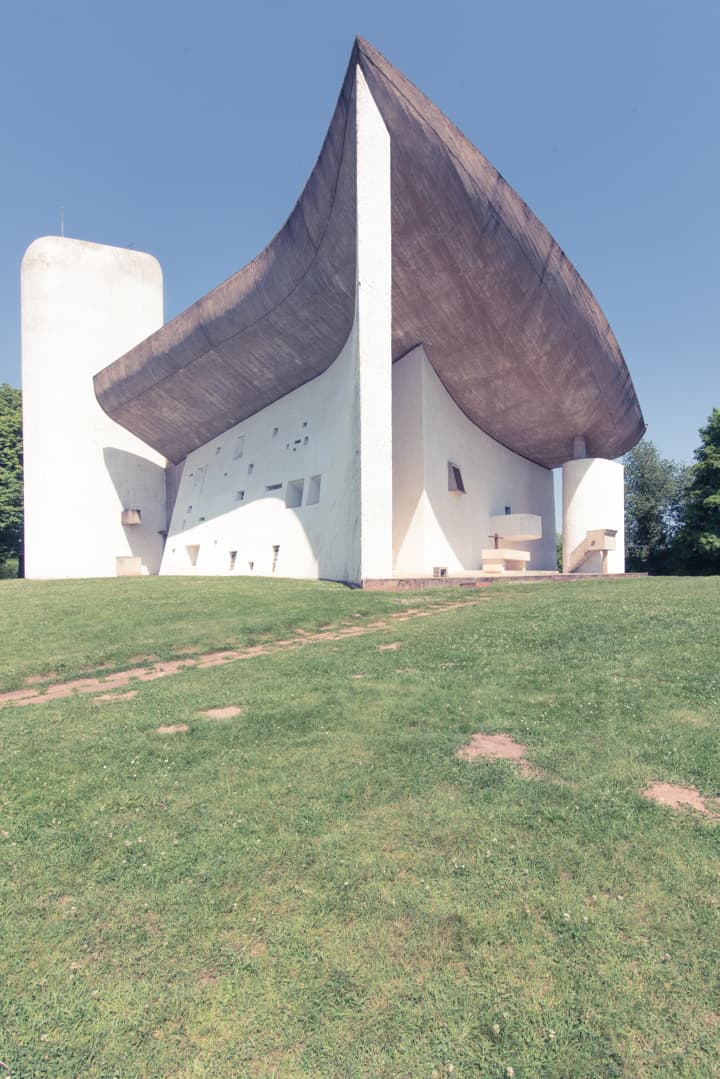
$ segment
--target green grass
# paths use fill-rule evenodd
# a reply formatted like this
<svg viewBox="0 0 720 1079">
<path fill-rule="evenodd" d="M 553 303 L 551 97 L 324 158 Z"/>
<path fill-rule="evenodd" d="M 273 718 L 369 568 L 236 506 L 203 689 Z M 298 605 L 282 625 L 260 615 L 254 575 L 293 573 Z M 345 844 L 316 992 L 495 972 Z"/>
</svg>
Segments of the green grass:
<svg viewBox="0 0 720 1079">
<path fill-rule="evenodd" d="M 3 632 L 0 636 L 0 691 L 19 688 L 27 677 L 47 676 L 48 682 L 103 670 L 114 670 L 189 653 L 249 645 L 264 639 L 277 639 L 299 628 L 308 631 L 345 620 L 370 621 L 407 605 L 408 597 L 390 593 L 369 593 L 335 584 L 261 579 L 151 577 L 142 578 L 40 582 L 21 580 L 0 582 L 0 614 Z M 412 603 L 423 605 L 478 597 L 473 589 L 434 590 L 413 598 Z"/>
<path fill-rule="evenodd" d="M 649 803 L 639 793 L 654 778 L 696 785 L 706 796 L 720 795 L 720 580 L 653 580 L 493 587 L 476 606 L 393 625 L 362 637 L 320 644 L 140 685 L 133 700 L 102 705 L 84 697 L 3 711 L 0 846 L 0 1059 L 21 1077 L 448 1076 L 516 1077 L 713 1076 L 720 1074 L 719 824 Z M 203 603 L 193 645 L 215 648 L 224 633 L 276 632 L 253 621 L 281 595 L 295 625 L 312 626 L 322 604 L 339 604 L 322 618 L 353 617 L 342 603 L 399 601 L 278 582 L 259 586 L 233 628 L 228 595 L 216 582 L 180 582 L 163 624 L 167 638 L 191 633 L 186 607 Z M 454 750 L 479 731 L 508 733 L 523 743 L 543 778 L 526 781 L 510 763 L 457 761 Z M 122 593 L 132 610 L 110 611 L 108 629 L 156 620 L 146 639 L 161 630 L 154 580 Z M 205 707 L 242 705 L 242 716 L 218 723 L 199 715 Z M 162 737 L 154 731 L 160 723 L 189 723 L 188 734 Z M 69 672 L 83 650 L 66 632 Z M 38 587 L 26 620 L 35 618 L 47 585 Z M 84 590 L 67 584 L 67 606 Z M 55 626 L 58 667 L 64 661 Z"/>
</svg>

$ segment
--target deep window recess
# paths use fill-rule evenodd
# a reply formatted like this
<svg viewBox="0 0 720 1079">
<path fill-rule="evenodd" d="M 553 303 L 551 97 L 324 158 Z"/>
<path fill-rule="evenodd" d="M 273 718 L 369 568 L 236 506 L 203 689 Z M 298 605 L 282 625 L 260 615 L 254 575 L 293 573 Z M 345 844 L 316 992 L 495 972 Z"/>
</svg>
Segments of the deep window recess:
<svg viewBox="0 0 720 1079">
<path fill-rule="evenodd" d="M 280 549 L 279 545 L 273 545 L 272 550 L 273 554 L 271 572 L 274 573 L 276 568 Z"/>
<path fill-rule="evenodd" d="M 253 475 L 254 465 L 253 463 L 249 463 L 247 473 L 248 471 L 248 475 Z"/>
<path fill-rule="evenodd" d="M 504 511 L 505 515 L 511 515 L 511 506 L 507 505 L 504 507 Z"/>
<path fill-rule="evenodd" d="M 207 470 L 207 464 L 195 470 L 194 477 L 194 488 L 199 489 L 201 492 L 203 486 Z"/>
<path fill-rule="evenodd" d="M 266 485 L 265 490 L 269 492 L 277 491 L 282 489 L 282 483 L 276 483 L 272 484 Z"/>
<path fill-rule="evenodd" d="M 460 467 L 448 461 L 448 490 L 462 493 L 466 493 Z"/>
<path fill-rule="evenodd" d="M 235 501 L 240 502 L 244 501 L 245 495 L 245 491 L 243 490 L 239 490 L 236 492 Z"/>
<path fill-rule="evenodd" d="M 188 555 L 191 566 L 196 566 L 198 558 L 200 546 L 198 545 L 186 545 L 186 551 Z"/>
<path fill-rule="evenodd" d="M 235 567 L 237 556 L 237 550 L 233 550 L 229 552 L 229 570 L 233 571 Z"/>
<path fill-rule="evenodd" d="M 296 508 L 302 505 L 304 482 L 301 478 L 297 480 L 288 481 L 286 491 L 285 503 L 287 508 Z"/>
<path fill-rule="evenodd" d="M 245 436 L 237 436 L 233 457 L 236 459 L 242 458 L 244 451 L 244 446 Z"/>
<path fill-rule="evenodd" d="M 316 475 L 309 478 L 306 505 L 313 505 L 319 503 L 320 499 L 321 479 L 321 475 Z"/>
</svg>

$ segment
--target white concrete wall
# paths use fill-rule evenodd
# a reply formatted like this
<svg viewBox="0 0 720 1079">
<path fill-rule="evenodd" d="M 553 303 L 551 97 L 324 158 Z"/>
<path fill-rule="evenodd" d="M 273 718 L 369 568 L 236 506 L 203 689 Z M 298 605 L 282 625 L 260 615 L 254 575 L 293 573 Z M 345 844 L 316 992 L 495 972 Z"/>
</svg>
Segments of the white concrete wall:
<svg viewBox="0 0 720 1079">
<path fill-rule="evenodd" d="M 326 372 L 206 444 L 186 457 L 161 570 L 165 574 L 259 575 L 356 581 L 360 579 L 360 463 L 357 437 L 358 427 L 357 328 L 356 324 L 338 359 Z M 302 505 L 291 508 L 286 506 L 289 482 L 303 480 Z M 312 478 L 320 476 L 319 502 L 309 504 Z M 194 566 L 187 547 L 199 547 Z M 238 552 L 231 570 L 231 551 Z M 275 545 L 280 549 L 273 567 Z"/>
<path fill-rule="evenodd" d="M 390 577 L 392 573 L 392 463 L 390 138 L 362 74 L 358 68 L 356 98 L 357 204 L 357 272 L 355 321 L 339 357 L 326 372 L 193 452 L 186 459 L 161 570 L 165 575 L 183 573 L 257 575 L 330 579 L 358 582 L 365 577 Z M 288 484 L 303 483 L 302 503 L 288 506 Z M 310 505 L 312 477 L 320 477 L 320 500 Z M 239 438 L 244 439 L 242 457 L 236 457 Z"/>
<path fill-rule="evenodd" d="M 143 572 L 157 572 L 161 560 L 164 522 L 165 459 L 106 416 L 94 397 L 92 376 L 160 326 L 163 318 L 162 275 L 158 262 L 148 254 L 58 237 L 44 237 L 33 242 L 23 257 L 21 273 L 25 499 L 25 575 L 35 578 L 115 576 L 118 558 L 139 558 Z M 141 525 L 122 527 L 121 509 L 141 509 Z"/>
<path fill-rule="evenodd" d="M 356 322 L 358 334 L 358 414 L 359 423 L 361 565 L 359 578 L 389 578 L 392 574 L 392 383 L 391 304 L 392 282 L 391 246 L 391 152 L 390 137 L 359 66 L 356 73 L 357 231 L 357 263 Z"/>
<path fill-rule="evenodd" d="M 615 539 L 616 549 L 607 554 L 607 573 L 625 573 L 624 526 L 624 467 L 620 463 L 601 458 L 585 458 L 567 462 L 563 466 L 563 561 L 565 566 L 569 565 L 570 555 L 585 538 L 588 531 L 609 528 L 618 531 Z M 599 551 L 590 555 L 576 572 L 581 573 L 602 573 L 602 556 Z"/>
<path fill-rule="evenodd" d="M 430 365 L 421 345 L 393 365 L 394 572 L 399 576 L 431 575 L 434 566 L 446 566 L 450 572 L 481 569 L 481 549 L 492 546 L 490 516 L 504 514 L 506 505 L 515 513 L 532 513 L 542 517 L 542 539 L 521 544 L 532 556 L 528 569 L 556 569 L 554 498 L 552 472 L 524 459 L 493 440 L 468 419 L 454 403 Z M 448 490 L 448 462 L 460 467 L 466 493 Z"/>
</svg>

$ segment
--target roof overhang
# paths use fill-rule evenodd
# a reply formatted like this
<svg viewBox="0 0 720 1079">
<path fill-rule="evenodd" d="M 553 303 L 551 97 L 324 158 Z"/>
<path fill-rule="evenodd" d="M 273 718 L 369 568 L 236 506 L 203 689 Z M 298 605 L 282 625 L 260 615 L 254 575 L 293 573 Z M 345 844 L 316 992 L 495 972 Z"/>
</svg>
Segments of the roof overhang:
<svg viewBox="0 0 720 1079">
<path fill-rule="evenodd" d="M 646 430 L 630 376 L 611 328 L 587 286 L 542 224 L 487 160 L 414 85 L 365 42 L 357 40 L 319 159 L 289 219 L 271 243 L 252 262 L 95 377 L 97 399 L 109 415 L 173 462 L 323 372 L 339 354 L 354 321 L 356 279 L 355 147 L 354 130 L 356 70 L 361 69 L 390 134 L 392 165 L 392 351 L 394 361 L 420 342 L 451 397 L 474 423 L 513 451 L 550 469 L 573 457 L 573 438 L 583 435 L 588 456 L 617 457 L 632 447 Z"/>
</svg>

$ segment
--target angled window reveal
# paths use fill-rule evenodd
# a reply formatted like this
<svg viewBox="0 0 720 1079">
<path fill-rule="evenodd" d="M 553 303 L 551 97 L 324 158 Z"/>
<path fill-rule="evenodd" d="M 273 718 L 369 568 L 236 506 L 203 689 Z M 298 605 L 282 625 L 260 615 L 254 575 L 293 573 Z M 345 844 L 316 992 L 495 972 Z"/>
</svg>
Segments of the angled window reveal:
<svg viewBox="0 0 720 1079">
<path fill-rule="evenodd" d="M 238 490 L 236 493 L 235 500 L 238 502 L 243 502 L 245 498 L 245 490 Z"/>
<path fill-rule="evenodd" d="M 296 508 L 301 506 L 303 497 L 304 483 L 303 479 L 300 479 L 287 482 L 285 504 L 287 508 Z"/>
<path fill-rule="evenodd" d="M 318 504 L 320 500 L 321 482 L 321 475 L 310 476 L 308 484 L 308 490 L 306 502 L 306 505 L 313 505 Z"/>
<path fill-rule="evenodd" d="M 198 558 L 200 546 L 196 544 L 192 545 L 186 545 L 186 550 L 191 566 L 196 566 Z"/>
<path fill-rule="evenodd" d="M 266 492 L 272 492 L 277 491 L 282 489 L 282 483 L 276 483 L 272 484 L 265 485 Z"/>
<path fill-rule="evenodd" d="M 233 571 L 235 568 L 237 556 L 237 550 L 231 550 L 229 553 L 229 571 Z"/>
<path fill-rule="evenodd" d="M 244 448 L 245 436 L 239 435 L 236 440 L 233 456 L 234 459 L 238 459 L 243 457 L 244 452 Z"/>
<path fill-rule="evenodd" d="M 462 493 L 466 493 L 461 471 L 460 467 L 451 462 L 448 462 L 448 490 Z"/>
<path fill-rule="evenodd" d="M 279 545 L 272 545 L 272 561 L 271 572 L 274 573 L 276 568 L 280 549 Z"/>
</svg>

